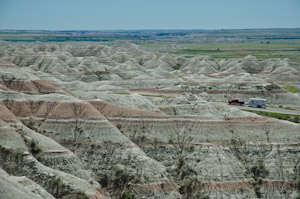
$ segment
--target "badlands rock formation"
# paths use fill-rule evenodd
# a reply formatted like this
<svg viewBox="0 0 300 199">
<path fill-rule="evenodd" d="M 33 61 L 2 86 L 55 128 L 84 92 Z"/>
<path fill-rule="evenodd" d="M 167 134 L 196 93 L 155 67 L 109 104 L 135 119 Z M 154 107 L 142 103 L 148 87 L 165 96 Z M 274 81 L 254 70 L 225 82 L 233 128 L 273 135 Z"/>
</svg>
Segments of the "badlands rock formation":
<svg viewBox="0 0 300 199">
<path fill-rule="evenodd" d="M 300 125 L 242 111 L 224 103 L 227 99 L 236 98 L 243 100 L 256 96 L 266 98 L 269 105 L 278 105 L 300 108 L 300 95 L 287 91 L 278 84 L 299 86 L 300 78 L 300 65 L 287 59 L 272 59 L 260 61 L 251 55 L 241 59 L 218 60 L 208 56 L 197 56 L 190 58 L 164 53 L 145 51 L 138 46 L 129 42 L 121 41 L 109 46 L 100 45 L 96 43 L 80 44 L 16 44 L 0 49 L 0 195 L 2 199 L 18 198 L 205 198 L 298 198 L 300 194 L 299 188 L 300 158 Z"/>
</svg>

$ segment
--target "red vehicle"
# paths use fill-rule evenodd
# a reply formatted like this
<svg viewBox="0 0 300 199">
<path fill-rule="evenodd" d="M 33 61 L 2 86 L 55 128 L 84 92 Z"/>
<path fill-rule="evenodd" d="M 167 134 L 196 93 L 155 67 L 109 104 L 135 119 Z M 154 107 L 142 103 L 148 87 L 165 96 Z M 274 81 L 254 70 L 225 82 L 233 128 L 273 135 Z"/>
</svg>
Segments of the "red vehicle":
<svg viewBox="0 0 300 199">
<path fill-rule="evenodd" d="M 234 99 L 232 100 L 228 100 L 228 104 L 231 105 L 238 105 L 242 106 L 246 103 L 245 102 L 237 100 L 239 99 Z"/>
</svg>

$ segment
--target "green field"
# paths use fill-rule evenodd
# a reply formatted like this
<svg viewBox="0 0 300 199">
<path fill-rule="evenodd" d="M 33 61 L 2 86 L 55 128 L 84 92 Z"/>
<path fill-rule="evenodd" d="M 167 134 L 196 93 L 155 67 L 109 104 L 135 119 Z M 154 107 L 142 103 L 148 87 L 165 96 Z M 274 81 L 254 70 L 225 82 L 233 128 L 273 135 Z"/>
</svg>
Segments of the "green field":
<svg viewBox="0 0 300 199">
<path fill-rule="evenodd" d="M 193 55 L 191 56 L 200 55 L 207 55 L 212 56 L 215 58 L 224 58 L 222 59 L 231 58 L 240 58 L 244 57 L 248 55 L 252 55 L 257 57 L 257 59 L 262 60 L 270 58 L 288 58 L 296 62 L 300 63 L 300 39 L 292 40 L 268 41 L 253 41 L 221 42 L 201 43 L 195 44 L 191 44 L 177 43 L 177 45 L 185 47 L 187 49 L 171 51 L 173 53 L 179 55 Z M 145 44 L 141 46 L 154 50 L 161 50 L 159 49 L 166 45 L 169 43 L 162 43 L 158 44 L 155 43 L 151 44 Z"/>
<path fill-rule="evenodd" d="M 215 30 L 131 30 L 109 31 L 35 31 L 10 30 L 0 30 L 0 39 L 2 47 L 6 45 L 5 42 L 15 43 L 24 42 L 28 43 L 37 41 L 42 42 L 99 42 L 109 44 L 116 40 L 128 40 L 137 44 L 147 49 L 158 51 L 173 53 L 177 55 L 182 55 L 189 57 L 200 55 L 208 55 L 218 59 L 219 58 L 225 59 L 230 58 L 241 58 L 250 55 L 256 56 L 260 60 L 271 58 L 288 58 L 295 62 L 300 63 L 300 27 L 293 29 L 265 29 Z M 175 44 L 186 48 L 185 49 L 168 51 L 162 51 L 161 48 L 169 44 Z"/>
</svg>

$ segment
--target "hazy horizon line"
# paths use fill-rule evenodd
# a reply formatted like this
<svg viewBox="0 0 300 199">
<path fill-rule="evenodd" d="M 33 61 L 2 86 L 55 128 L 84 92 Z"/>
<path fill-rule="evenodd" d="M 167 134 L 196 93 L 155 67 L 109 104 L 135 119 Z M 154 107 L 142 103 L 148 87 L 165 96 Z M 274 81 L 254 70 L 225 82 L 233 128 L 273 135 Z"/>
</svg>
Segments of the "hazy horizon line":
<svg viewBox="0 0 300 199">
<path fill-rule="evenodd" d="M 222 30 L 265 30 L 284 29 L 300 29 L 300 27 L 291 27 L 287 28 L 276 27 L 272 28 L 224 28 L 214 29 L 196 28 L 188 28 L 164 29 L 146 29 L 148 28 L 142 29 L 64 29 L 66 30 L 62 29 L 7 29 L 5 28 L 1 29 L 0 27 L 0 31 L 173 31 L 192 30 L 209 30 L 207 31 Z"/>
</svg>

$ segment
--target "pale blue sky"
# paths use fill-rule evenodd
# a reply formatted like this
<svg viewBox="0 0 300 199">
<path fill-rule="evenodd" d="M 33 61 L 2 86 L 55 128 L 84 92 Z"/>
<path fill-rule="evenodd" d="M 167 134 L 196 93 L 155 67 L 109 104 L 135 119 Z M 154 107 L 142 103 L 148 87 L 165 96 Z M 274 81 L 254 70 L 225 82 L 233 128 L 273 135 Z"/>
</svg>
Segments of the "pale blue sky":
<svg viewBox="0 0 300 199">
<path fill-rule="evenodd" d="M 128 29 L 206 29 L 271 28 L 300 28 L 300 0 L 0 0 L 0 29 L 61 30 L 105 30 Z"/>
</svg>

